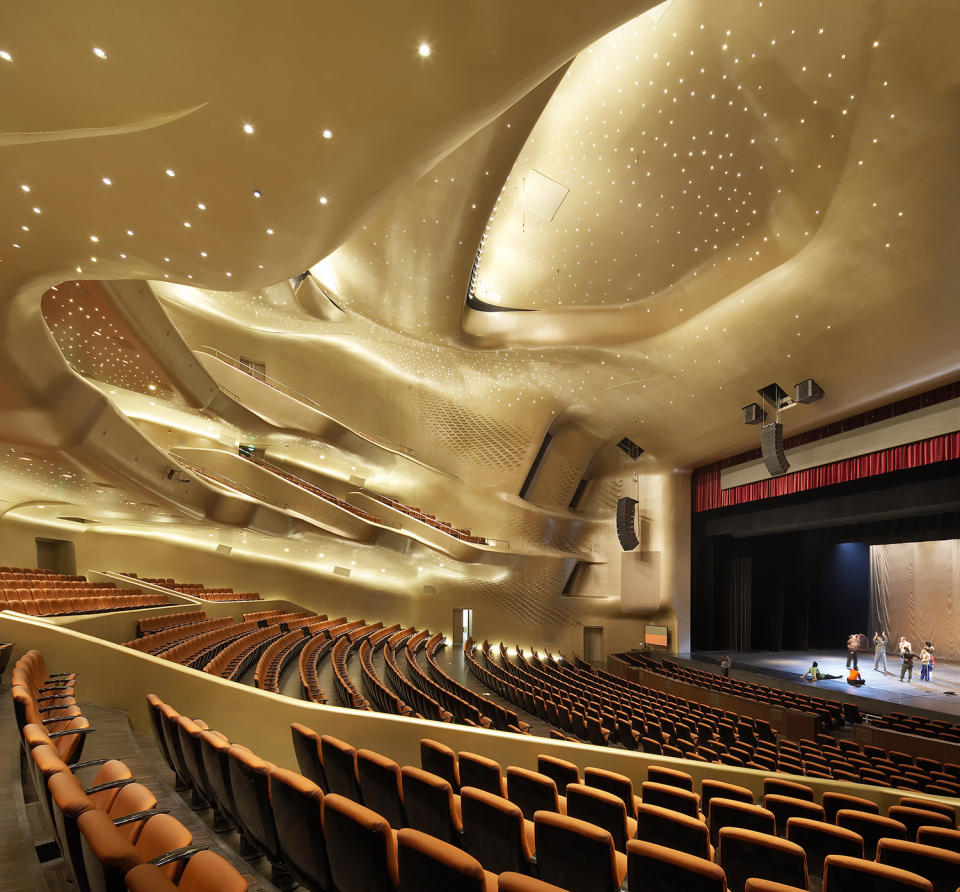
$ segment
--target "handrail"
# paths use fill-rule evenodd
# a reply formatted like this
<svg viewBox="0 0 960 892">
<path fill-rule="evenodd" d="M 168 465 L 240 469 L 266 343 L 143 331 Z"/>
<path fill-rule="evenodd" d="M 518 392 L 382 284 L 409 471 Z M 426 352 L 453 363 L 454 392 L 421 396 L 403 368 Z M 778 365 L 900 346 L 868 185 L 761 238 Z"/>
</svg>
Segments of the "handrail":
<svg viewBox="0 0 960 892">
<path fill-rule="evenodd" d="M 373 443 L 403 453 L 412 457 L 416 457 L 416 450 L 406 445 L 398 443 L 387 438 L 377 437 L 364 433 L 331 417 L 320 404 L 308 396 L 284 383 L 263 372 L 257 373 L 247 364 L 215 347 L 207 345 L 201 345 L 200 350 L 206 352 L 234 368 L 263 383 L 275 390 L 306 405 L 360 437 Z M 239 400 L 235 394 L 231 394 L 235 399 Z"/>
<path fill-rule="evenodd" d="M 187 468 L 192 471 L 261 501 L 285 510 L 289 509 L 289 505 L 276 498 L 261 493 L 251 487 L 243 485 L 220 473 L 190 463 L 180 459 L 181 463 Z"/>
</svg>

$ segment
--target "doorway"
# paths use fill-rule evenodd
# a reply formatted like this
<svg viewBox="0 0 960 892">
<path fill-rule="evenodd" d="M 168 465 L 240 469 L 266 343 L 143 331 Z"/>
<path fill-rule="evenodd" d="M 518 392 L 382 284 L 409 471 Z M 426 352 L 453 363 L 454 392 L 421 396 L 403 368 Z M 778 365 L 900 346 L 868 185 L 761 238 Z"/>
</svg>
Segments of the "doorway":
<svg viewBox="0 0 960 892">
<path fill-rule="evenodd" d="M 472 609 L 466 608 L 458 608 L 453 610 L 453 637 L 452 642 L 454 647 L 463 647 L 466 640 L 472 636 Z"/>
<path fill-rule="evenodd" d="M 40 569 L 50 570 L 59 574 L 76 575 L 76 563 L 74 542 L 67 540 L 39 538 L 35 539 L 37 559 L 36 566 Z"/>
<path fill-rule="evenodd" d="M 583 647 L 584 659 L 592 665 L 598 663 L 603 663 L 605 660 L 604 645 L 604 627 L 585 626 L 583 629 Z"/>
</svg>

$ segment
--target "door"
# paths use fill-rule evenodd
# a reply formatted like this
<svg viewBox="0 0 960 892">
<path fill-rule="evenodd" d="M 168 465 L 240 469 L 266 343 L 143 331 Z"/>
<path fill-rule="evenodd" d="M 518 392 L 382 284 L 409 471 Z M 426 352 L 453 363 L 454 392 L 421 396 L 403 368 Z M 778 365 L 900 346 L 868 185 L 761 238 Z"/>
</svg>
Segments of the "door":
<svg viewBox="0 0 960 892">
<path fill-rule="evenodd" d="M 50 539 L 37 537 L 36 542 L 37 561 L 36 566 L 40 569 L 50 570 L 61 574 L 76 575 L 76 564 L 74 542 L 67 540 Z"/>
<path fill-rule="evenodd" d="M 584 659 L 592 664 L 605 662 L 604 643 L 603 641 L 604 631 L 603 627 L 599 627 L 585 626 L 583 630 L 583 647 Z"/>
<path fill-rule="evenodd" d="M 458 608 L 453 610 L 453 647 L 462 647 L 467 639 L 472 636 L 472 609 L 466 608 Z"/>
</svg>

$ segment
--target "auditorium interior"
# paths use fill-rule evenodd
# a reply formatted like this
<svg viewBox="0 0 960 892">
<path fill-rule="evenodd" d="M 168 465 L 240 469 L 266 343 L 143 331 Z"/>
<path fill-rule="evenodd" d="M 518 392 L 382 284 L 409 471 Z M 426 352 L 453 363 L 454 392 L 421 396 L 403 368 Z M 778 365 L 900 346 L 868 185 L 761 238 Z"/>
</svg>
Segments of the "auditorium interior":
<svg viewBox="0 0 960 892">
<path fill-rule="evenodd" d="M 950 1 L 620 0 L 318 5 L 305 2 L 129 5 L 40 1 L 0 12 L 0 694 L 5 803 L 0 808 L 0 887 L 48 892 L 259 890 L 533 892 L 956 890 L 960 884 L 960 417 L 960 167 L 959 7 Z"/>
</svg>

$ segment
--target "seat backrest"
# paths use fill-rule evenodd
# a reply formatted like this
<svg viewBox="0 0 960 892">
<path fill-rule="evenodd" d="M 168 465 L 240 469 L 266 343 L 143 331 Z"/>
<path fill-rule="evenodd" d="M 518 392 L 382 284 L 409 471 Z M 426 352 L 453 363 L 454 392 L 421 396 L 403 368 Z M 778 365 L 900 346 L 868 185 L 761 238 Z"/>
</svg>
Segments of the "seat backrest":
<svg viewBox="0 0 960 892">
<path fill-rule="evenodd" d="M 946 803 L 928 799 L 909 797 L 902 797 L 899 801 L 898 805 L 929 811 L 934 811 L 942 814 L 950 820 L 951 824 L 951 829 L 956 829 L 956 808 Z"/>
<path fill-rule="evenodd" d="M 446 780 L 450 785 L 454 792 L 458 792 L 461 784 L 460 780 L 456 753 L 449 747 L 432 739 L 425 738 L 420 740 L 420 750 L 421 768 L 425 771 Z"/>
<path fill-rule="evenodd" d="M 328 857 L 322 826 L 323 804 L 324 798 L 322 790 L 314 782 L 298 773 L 274 767 L 269 776 L 270 799 L 279 847 L 283 854 L 284 860 L 293 870 L 298 877 L 305 878 L 309 887 L 330 888 L 331 882 Z"/>
<path fill-rule="evenodd" d="M 565 790 L 568 784 L 580 782 L 580 773 L 578 767 L 573 763 L 554 757 L 546 755 L 537 755 L 537 772 L 554 780 L 558 790 Z"/>
<path fill-rule="evenodd" d="M 537 811 L 534 820 L 538 874 L 541 879 L 572 892 L 615 892 L 620 885 L 613 839 L 609 832 L 593 825 L 551 811 Z"/>
<path fill-rule="evenodd" d="M 636 805 L 634 794 L 633 784 L 630 778 L 620 774 L 601 769 L 587 767 L 584 771 L 584 784 L 615 794 L 624 801 L 628 816 L 634 817 Z"/>
<path fill-rule="evenodd" d="M 380 815 L 340 795 L 331 793 L 325 796 L 323 806 L 323 828 L 328 854 L 331 874 L 335 887 L 353 892 L 396 892 L 398 885 L 397 858 L 395 838 L 388 824 Z"/>
<path fill-rule="evenodd" d="M 239 826 L 230 777 L 229 743 L 221 734 L 201 729 L 200 736 L 200 749 L 205 772 L 216 803 L 222 815 Z"/>
<path fill-rule="evenodd" d="M 853 810 L 841 809 L 837 814 L 836 821 L 837 825 L 853 831 L 860 835 L 864 841 L 864 857 L 869 860 L 873 860 L 876 856 L 876 850 L 877 842 L 882 838 L 907 839 L 907 828 L 902 822 L 883 816 Z"/>
<path fill-rule="evenodd" d="M 960 854 L 951 851 L 901 840 L 880 839 L 877 849 L 877 862 L 918 874 L 931 881 L 935 892 L 954 892 L 960 885 Z"/>
<path fill-rule="evenodd" d="M 960 852 L 960 831 L 939 827 L 923 826 L 918 829 L 917 840 L 918 844 L 933 846 L 951 851 Z"/>
<path fill-rule="evenodd" d="M 711 800 L 708 818 L 709 822 L 711 840 L 715 846 L 718 842 L 720 829 L 727 826 L 744 828 L 763 833 L 775 834 L 776 826 L 775 816 L 768 810 L 762 807 L 720 797 L 716 797 Z"/>
<path fill-rule="evenodd" d="M 822 806 L 809 801 L 776 794 L 766 794 L 763 799 L 763 807 L 774 813 L 777 834 L 782 837 L 786 835 L 786 825 L 789 818 L 794 817 L 802 817 L 817 821 L 824 820 L 824 810 Z"/>
<path fill-rule="evenodd" d="M 301 774 L 308 778 L 320 787 L 324 793 L 329 792 L 321 754 L 320 735 L 308 727 L 299 723 L 291 723 L 291 731 L 295 753 Z"/>
<path fill-rule="evenodd" d="M 814 792 L 812 788 L 807 785 L 779 778 L 772 778 L 768 777 L 763 779 L 763 796 L 773 794 L 814 802 Z"/>
<path fill-rule="evenodd" d="M 186 766 L 191 777 L 194 788 L 199 791 L 205 801 L 212 804 L 213 800 L 213 795 L 203 762 L 200 746 L 200 734 L 203 729 L 188 717 L 180 715 L 178 719 L 177 726 L 181 752 Z"/>
<path fill-rule="evenodd" d="M 507 770 L 507 787 L 509 800 L 519 806 L 525 818 L 532 821 L 536 812 L 541 810 L 559 812 L 559 797 L 555 783 L 548 777 L 526 769 L 510 766 Z"/>
<path fill-rule="evenodd" d="M 495 873 L 510 871 L 527 872 L 534 852 L 528 842 L 523 814 L 517 805 L 504 798 L 476 788 L 463 786 L 461 790 L 461 810 L 464 848 L 487 869 Z"/>
<path fill-rule="evenodd" d="M 457 757 L 459 776 L 461 787 L 471 787 L 483 790 L 498 796 L 506 796 L 506 787 L 500 764 L 493 760 L 470 752 L 460 752 Z"/>
<path fill-rule="evenodd" d="M 641 785 L 641 797 L 643 802 L 662 807 L 695 818 L 700 817 L 699 798 L 695 793 L 673 786 L 647 781 Z"/>
<path fill-rule="evenodd" d="M 743 892 L 747 879 L 752 877 L 766 879 L 803 889 L 808 889 L 808 875 L 804 850 L 797 845 L 772 835 L 736 827 L 723 827 L 719 833 L 718 863 L 724 870 L 730 892 Z"/>
<path fill-rule="evenodd" d="M 664 846 L 695 857 L 712 860 L 714 854 L 710 841 L 708 828 L 703 821 L 658 806 L 642 803 L 637 810 L 637 825 L 636 838 L 660 846 Z"/>
<path fill-rule="evenodd" d="M 460 820 L 455 812 L 452 788 L 446 780 L 421 769 L 411 766 L 404 766 L 401 771 L 403 797 L 409 826 L 443 841 L 455 845 L 459 844 Z"/>
<path fill-rule="evenodd" d="M 864 839 L 853 831 L 817 820 L 813 820 L 802 817 L 792 817 L 787 820 L 786 829 L 786 838 L 804 849 L 807 857 L 808 872 L 811 876 L 822 877 L 825 858 L 829 855 L 836 854 L 862 858 L 864 854 Z"/>
<path fill-rule="evenodd" d="M 321 757 L 329 792 L 343 796 L 357 802 L 362 802 L 362 796 L 357 778 L 356 759 L 356 750 L 345 742 L 329 735 L 322 735 L 320 739 L 321 743 Z"/>
<path fill-rule="evenodd" d="M 357 751 L 357 765 L 358 781 L 364 805 L 383 816 L 395 830 L 407 824 L 406 812 L 403 799 L 400 766 L 392 760 L 371 750 L 363 749 Z"/>
<path fill-rule="evenodd" d="M 711 799 L 717 797 L 739 801 L 752 805 L 755 801 L 752 791 L 745 787 L 711 779 L 704 779 L 701 784 L 701 812 L 709 814 L 709 803 Z"/>
<path fill-rule="evenodd" d="M 236 814 L 248 836 L 273 860 L 279 857 L 280 853 L 269 793 L 269 780 L 272 766 L 243 746 L 233 744 L 228 751 L 231 787 L 233 791 Z"/>
<path fill-rule="evenodd" d="M 824 820 L 830 823 L 836 823 L 836 814 L 842 809 L 866 812 L 879 815 L 879 805 L 875 802 L 861 797 L 830 791 L 825 791 L 822 797 L 822 803 L 825 813 Z"/>
<path fill-rule="evenodd" d="M 498 892 L 564 892 L 561 888 L 538 879 L 516 872 L 502 872 L 498 879 Z"/>
<path fill-rule="evenodd" d="M 477 860 L 456 846 L 434 838 L 428 834 L 406 827 L 397 832 L 398 867 L 401 889 L 416 890 L 443 890 L 447 892 L 483 892 L 485 880 L 484 869 Z"/>
<path fill-rule="evenodd" d="M 627 847 L 628 869 L 628 888 L 654 892 L 726 892 L 726 881 L 723 868 L 707 859 L 696 857 L 685 852 L 638 839 L 629 841 Z"/>
<path fill-rule="evenodd" d="M 694 792 L 694 781 L 693 777 L 685 772 L 663 766 L 655 765 L 649 765 L 647 772 L 647 781 L 653 782 L 676 787 L 690 792 Z"/>
<path fill-rule="evenodd" d="M 939 826 L 949 829 L 953 829 L 953 821 L 941 812 L 901 805 L 899 806 L 891 806 L 888 810 L 887 816 L 892 819 L 903 823 L 906 828 L 907 840 L 915 842 L 919 826 Z"/>
<path fill-rule="evenodd" d="M 570 784 L 566 791 L 566 815 L 600 827 L 611 833 L 615 849 L 625 854 L 628 836 L 626 811 L 623 800 L 611 793 L 581 784 Z"/>
<path fill-rule="evenodd" d="M 933 886 L 929 880 L 914 873 L 864 859 L 860 859 L 839 855 L 829 855 L 825 863 L 822 892 L 863 892 L 868 889 L 872 892 L 933 892 Z"/>
</svg>

